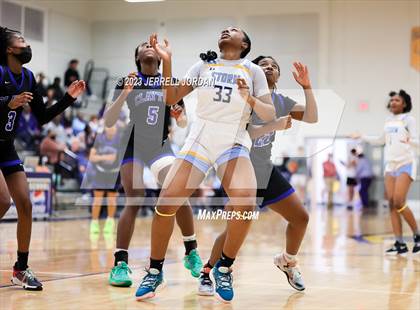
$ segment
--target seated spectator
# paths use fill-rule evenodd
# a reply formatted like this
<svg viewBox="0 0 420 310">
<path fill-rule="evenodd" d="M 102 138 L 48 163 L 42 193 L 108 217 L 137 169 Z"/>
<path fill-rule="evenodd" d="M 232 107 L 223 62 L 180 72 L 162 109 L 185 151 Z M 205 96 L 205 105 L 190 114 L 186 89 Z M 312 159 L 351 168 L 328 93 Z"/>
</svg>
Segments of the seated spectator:
<svg viewBox="0 0 420 310">
<path fill-rule="evenodd" d="M 45 77 L 44 73 L 41 72 L 37 74 L 36 79 L 36 86 L 39 93 L 42 97 L 46 97 L 47 95 L 47 87 L 48 83 Z"/>
<path fill-rule="evenodd" d="M 62 90 L 60 83 L 61 85 L 61 79 L 59 77 L 55 77 L 54 80 L 53 84 L 49 85 L 52 86 L 54 88 L 55 94 L 55 98 L 56 100 L 60 100 L 64 95 L 63 88 Z"/>
<path fill-rule="evenodd" d="M 99 124 L 99 121 L 98 116 L 94 115 L 93 114 L 90 118 L 90 120 L 88 124 L 92 132 L 95 133 L 97 132 Z"/>
<path fill-rule="evenodd" d="M 86 150 L 81 147 L 81 143 L 79 139 L 76 137 L 72 137 L 70 141 L 70 149 L 76 156 L 76 157 L 78 164 L 78 171 L 77 176 L 79 183 L 80 184 L 81 184 L 83 177 L 83 176 L 86 171 L 86 169 L 88 162 Z"/>
<path fill-rule="evenodd" d="M 73 119 L 72 124 L 73 135 L 77 136 L 79 133 L 84 131 L 87 124 L 83 118 L 82 114 L 79 112 L 78 111 L 76 115 Z"/>
<path fill-rule="evenodd" d="M 77 59 L 72 59 L 69 63 L 68 68 L 65 73 L 64 78 L 64 83 L 65 87 L 69 87 L 71 83 L 75 81 L 80 79 L 77 69 L 79 62 Z"/>
<path fill-rule="evenodd" d="M 47 87 L 46 94 L 46 100 L 45 104 L 49 107 L 53 105 L 57 102 L 55 94 L 55 88 L 51 85 Z"/>
<path fill-rule="evenodd" d="M 54 165 L 58 163 L 60 159 L 60 153 L 64 151 L 66 148 L 65 144 L 60 143 L 56 141 L 56 134 L 53 130 L 49 130 L 47 135 L 42 141 L 40 145 L 40 153 L 42 156 L 46 156 L 48 159 L 48 163 Z"/>
<path fill-rule="evenodd" d="M 50 131 L 54 131 L 56 135 L 56 141 L 61 144 L 66 144 L 69 138 L 69 136 L 66 131 L 63 125 L 62 126 L 62 121 L 63 115 L 61 114 L 56 116 L 53 120 L 43 126 L 43 135 L 47 135 L 49 130 Z"/>
<path fill-rule="evenodd" d="M 31 113 L 31 109 L 29 105 L 24 105 L 22 115 L 19 120 L 19 124 L 17 132 L 17 137 L 22 143 L 24 148 L 27 150 L 35 151 L 40 139 L 40 132 L 37 120 L 33 114 Z"/>
</svg>

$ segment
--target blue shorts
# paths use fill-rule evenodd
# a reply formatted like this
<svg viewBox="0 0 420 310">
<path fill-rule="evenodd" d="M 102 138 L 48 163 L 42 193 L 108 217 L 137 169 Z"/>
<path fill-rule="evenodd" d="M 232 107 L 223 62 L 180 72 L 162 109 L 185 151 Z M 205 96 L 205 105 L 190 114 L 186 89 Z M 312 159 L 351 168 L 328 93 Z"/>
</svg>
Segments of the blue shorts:
<svg viewBox="0 0 420 310">
<path fill-rule="evenodd" d="M 413 180 L 417 179 L 416 178 L 416 167 L 415 163 L 410 163 L 406 164 L 397 168 L 391 169 L 394 168 L 390 165 L 389 164 L 385 172 L 386 175 L 389 175 L 393 177 L 398 177 L 405 173 Z"/>
</svg>

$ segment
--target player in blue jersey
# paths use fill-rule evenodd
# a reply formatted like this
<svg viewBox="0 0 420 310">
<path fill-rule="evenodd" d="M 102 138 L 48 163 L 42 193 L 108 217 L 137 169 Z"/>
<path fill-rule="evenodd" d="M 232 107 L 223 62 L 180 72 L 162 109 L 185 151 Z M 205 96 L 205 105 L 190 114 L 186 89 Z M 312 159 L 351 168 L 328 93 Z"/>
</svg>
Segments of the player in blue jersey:
<svg viewBox="0 0 420 310">
<path fill-rule="evenodd" d="M 36 90 L 36 83 L 33 73 L 22 65 L 29 63 L 32 57 L 31 47 L 20 33 L 0 26 L 0 151 L 0 219 L 4 216 L 11 204 L 11 196 L 16 206 L 18 215 L 17 230 L 17 241 L 18 245 L 17 260 L 13 268 L 12 282 L 28 290 L 42 290 L 42 285 L 28 266 L 28 260 L 32 223 L 32 205 L 30 200 L 28 184 L 22 163 L 14 147 L 14 141 L 19 121 L 24 106 L 28 103 L 40 126 L 45 124 L 61 113 L 74 102 L 77 97 L 82 94 L 85 89 L 85 81 L 74 81 L 69 87 L 64 97 L 55 104 L 47 108 L 40 93 Z"/>
<path fill-rule="evenodd" d="M 170 127 L 171 115 L 176 119 L 178 126 L 185 127 L 186 123 L 185 107 L 182 100 L 172 107 L 166 105 L 163 91 L 158 81 L 160 77 L 159 70 L 160 58 L 150 44 L 145 42 L 138 46 L 135 50 L 135 61 L 138 71 L 122 79 L 117 84 L 112 104 L 105 113 L 105 126 L 112 126 L 118 119 L 123 105 L 126 101 L 130 114 L 130 120 L 120 144 L 122 155 L 121 179 L 126 197 L 126 205 L 121 214 L 118 225 L 114 267 L 110 274 L 109 281 L 112 286 L 131 286 L 132 282 L 130 275 L 131 271 L 128 266 L 128 247 L 133 234 L 136 216 L 141 203 L 137 200 L 144 196 L 143 171 L 145 166 L 149 167 L 158 182 L 162 184 L 175 158 L 168 137 Z M 194 277 L 199 276 L 202 263 L 197 251 L 197 244 L 194 231 L 193 214 L 191 208 L 187 202 L 179 211 L 176 217 L 182 232 L 185 248 L 184 266 L 189 269 Z"/>
<path fill-rule="evenodd" d="M 276 111 L 276 120 L 270 123 L 263 122 L 257 115 L 253 114 L 251 124 L 248 129 L 253 140 L 250 156 L 256 174 L 258 186 L 257 197 L 264 199 L 259 204 L 260 208 L 267 206 L 272 210 L 281 215 L 288 221 L 286 233 L 286 248 L 283 253 L 275 255 L 274 260 L 275 265 L 286 274 L 288 281 L 293 288 L 300 291 L 304 290 L 305 286 L 300 272 L 297 266 L 296 256 L 304 236 L 309 218 L 305 209 L 294 189 L 282 175 L 279 170 L 274 167 L 270 160 L 273 143 L 275 139 L 275 131 L 289 128 L 291 119 L 312 123 L 317 122 L 317 105 L 312 90 L 307 67 L 299 63 L 294 63 L 295 71 L 293 75 L 297 83 L 304 89 L 306 105 L 301 105 L 289 98 L 284 96 L 277 91 L 276 84 L 280 75 L 280 67 L 274 58 L 270 56 L 260 56 L 252 61 L 262 68 L 266 77 Z M 202 270 L 198 292 L 201 295 L 214 295 L 213 284 L 209 276 L 210 271 L 213 267 L 221 253 L 226 235 L 226 231 L 217 238 L 212 251 L 211 257 Z"/>
</svg>

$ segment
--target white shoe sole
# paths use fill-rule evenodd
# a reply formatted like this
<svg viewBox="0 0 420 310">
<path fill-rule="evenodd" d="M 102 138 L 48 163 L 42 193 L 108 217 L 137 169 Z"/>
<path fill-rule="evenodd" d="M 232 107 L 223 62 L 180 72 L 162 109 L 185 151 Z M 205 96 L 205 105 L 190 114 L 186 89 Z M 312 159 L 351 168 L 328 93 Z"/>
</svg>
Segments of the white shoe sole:
<svg viewBox="0 0 420 310">
<path fill-rule="evenodd" d="M 211 291 L 202 291 L 198 290 L 197 294 L 200 296 L 214 296 L 214 291 L 210 292 Z"/>
<path fill-rule="evenodd" d="M 166 282 L 164 280 L 155 290 L 154 292 L 150 292 L 144 295 L 140 296 L 136 296 L 136 300 L 139 301 L 141 301 L 153 298 L 155 297 L 157 293 L 161 292 L 166 286 Z"/>
<path fill-rule="evenodd" d="M 14 277 L 12 277 L 11 280 L 12 284 L 17 285 L 22 287 L 26 290 L 39 291 L 43 290 L 43 287 L 30 286 L 25 284 L 18 279 Z"/>
<path fill-rule="evenodd" d="M 299 288 L 295 286 L 294 285 L 290 280 L 290 279 L 287 272 L 283 270 L 280 266 L 276 265 L 276 267 L 284 273 L 290 286 L 296 290 L 299 291 L 303 291 L 305 290 L 305 286 L 304 288 Z"/>
<path fill-rule="evenodd" d="M 408 252 L 403 253 L 393 252 L 389 252 L 387 253 L 386 251 L 385 255 L 388 256 L 400 256 L 404 257 L 407 256 Z"/>
</svg>

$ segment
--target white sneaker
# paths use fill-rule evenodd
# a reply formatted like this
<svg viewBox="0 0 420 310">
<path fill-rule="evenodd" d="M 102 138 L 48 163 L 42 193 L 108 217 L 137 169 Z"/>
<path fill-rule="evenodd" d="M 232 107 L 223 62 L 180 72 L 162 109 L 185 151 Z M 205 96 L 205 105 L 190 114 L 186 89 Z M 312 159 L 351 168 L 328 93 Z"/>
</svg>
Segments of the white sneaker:
<svg viewBox="0 0 420 310">
<path fill-rule="evenodd" d="M 198 295 L 205 296 L 213 296 L 214 294 L 214 288 L 212 280 L 211 281 L 209 273 L 207 273 L 201 272 L 199 278 Z"/>
<path fill-rule="evenodd" d="M 297 261 L 291 262 L 287 262 L 282 252 L 281 254 L 279 254 L 275 255 L 274 259 L 274 263 L 278 268 L 284 272 L 290 285 L 295 289 L 299 291 L 304 291 L 305 287 L 301 273 L 298 267 L 297 266 Z"/>
</svg>

